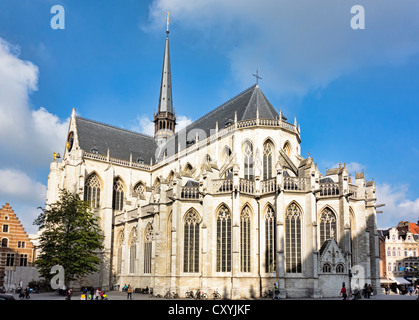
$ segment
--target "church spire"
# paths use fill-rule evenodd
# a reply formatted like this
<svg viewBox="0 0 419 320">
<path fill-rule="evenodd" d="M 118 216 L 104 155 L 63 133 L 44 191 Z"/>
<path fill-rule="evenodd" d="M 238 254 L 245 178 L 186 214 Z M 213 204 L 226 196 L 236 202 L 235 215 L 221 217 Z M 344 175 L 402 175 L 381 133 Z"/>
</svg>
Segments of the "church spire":
<svg viewBox="0 0 419 320">
<path fill-rule="evenodd" d="M 167 25 L 165 47 L 164 52 L 162 74 L 161 81 L 159 102 L 157 114 L 154 116 L 155 130 L 155 138 L 160 140 L 161 139 L 165 140 L 174 133 L 176 121 L 176 117 L 173 108 L 172 94 L 171 71 L 170 59 L 169 40 L 169 11 L 166 19 Z"/>
</svg>

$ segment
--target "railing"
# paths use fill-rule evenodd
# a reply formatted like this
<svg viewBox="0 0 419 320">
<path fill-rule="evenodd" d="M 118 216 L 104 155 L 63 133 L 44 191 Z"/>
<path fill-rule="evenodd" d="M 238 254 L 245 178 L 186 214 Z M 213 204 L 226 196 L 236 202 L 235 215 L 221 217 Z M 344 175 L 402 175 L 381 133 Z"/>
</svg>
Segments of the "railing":
<svg viewBox="0 0 419 320">
<path fill-rule="evenodd" d="M 239 182 L 239 191 L 245 193 L 250 194 L 254 194 L 255 192 L 255 182 L 251 180 L 244 179 L 240 179 Z"/>
<path fill-rule="evenodd" d="M 275 192 L 277 189 L 277 187 L 276 178 L 272 178 L 270 179 L 261 181 L 261 193 L 263 194 Z"/>
<path fill-rule="evenodd" d="M 183 199 L 200 199 L 200 196 L 199 187 L 185 187 L 185 186 L 181 188 L 181 193 L 180 198 Z"/>
<path fill-rule="evenodd" d="M 356 185 L 349 185 L 349 192 L 351 193 L 350 198 L 352 198 L 357 199 L 358 197 L 357 193 L 357 189 L 358 189 Z"/>
<path fill-rule="evenodd" d="M 340 192 L 339 183 L 320 183 L 320 194 L 319 194 L 321 197 L 334 196 L 340 195 Z"/>
<path fill-rule="evenodd" d="M 289 177 L 284 177 L 283 184 L 283 189 L 289 191 L 306 191 L 307 185 L 306 180 L 305 178 Z"/>
<path fill-rule="evenodd" d="M 232 179 L 217 179 L 212 181 L 214 193 L 228 193 L 233 191 L 233 183 Z"/>
<path fill-rule="evenodd" d="M 108 157 L 103 155 L 83 151 L 83 157 L 85 158 L 103 161 L 108 162 L 115 164 L 120 165 L 146 170 L 150 170 L 151 166 L 149 165 L 120 159 Z"/>
</svg>

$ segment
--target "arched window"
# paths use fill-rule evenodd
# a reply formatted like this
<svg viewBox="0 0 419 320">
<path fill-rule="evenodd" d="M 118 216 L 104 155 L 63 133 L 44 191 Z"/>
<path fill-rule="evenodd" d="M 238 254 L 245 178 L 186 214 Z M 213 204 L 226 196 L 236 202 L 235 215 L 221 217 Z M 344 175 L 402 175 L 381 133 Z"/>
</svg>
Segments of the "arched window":
<svg viewBox="0 0 419 320">
<path fill-rule="evenodd" d="M 266 141 L 264 145 L 263 150 L 263 178 L 264 180 L 271 179 L 272 177 L 272 165 L 273 149 L 273 145 L 270 141 Z"/>
<path fill-rule="evenodd" d="M 302 273 L 302 259 L 301 261 L 302 242 L 301 235 L 302 237 L 301 226 L 301 213 L 299 207 L 293 202 L 287 209 L 286 213 L 285 226 L 285 237 L 286 269 L 286 273 Z"/>
<path fill-rule="evenodd" d="M 274 272 L 276 268 L 275 258 L 276 244 L 275 220 L 274 209 L 269 205 L 266 212 L 265 217 L 265 250 L 266 248 L 265 255 L 265 270 L 267 273 Z"/>
<path fill-rule="evenodd" d="M 240 250 L 241 272 L 250 272 L 250 263 L 251 259 L 250 252 L 250 246 L 251 232 L 250 225 L 251 227 L 250 220 L 250 208 L 246 205 L 241 213 L 240 220 Z"/>
<path fill-rule="evenodd" d="M 86 201 L 89 203 L 91 207 L 95 209 L 99 208 L 100 204 L 100 188 L 101 188 L 99 179 L 97 175 L 97 174 L 94 173 L 89 176 L 85 182 L 84 191 L 84 201 Z"/>
<path fill-rule="evenodd" d="M 331 273 L 331 265 L 329 263 L 325 263 L 323 266 L 322 271 L 325 273 Z"/>
<path fill-rule="evenodd" d="M 288 141 L 284 144 L 283 149 L 284 151 L 289 158 L 291 155 L 291 146 L 289 142 Z"/>
<path fill-rule="evenodd" d="M 120 178 L 116 178 L 114 181 L 113 189 L 113 193 L 112 206 L 113 210 L 122 211 L 123 207 L 124 193 L 124 186 Z"/>
<path fill-rule="evenodd" d="M 245 141 L 244 146 L 243 144 L 244 164 L 244 178 L 248 180 L 254 180 L 253 163 L 253 148 L 252 144 L 248 141 Z"/>
<path fill-rule="evenodd" d="M 199 226 L 200 220 L 200 215 L 194 210 L 192 209 L 187 212 L 185 216 L 184 227 L 184 272 L 199 272 L 199 246 L 200 230 Z"/>
<path fill-rule="evenodd" d="M 131 231 L 129 241 L 129 263 L 130 261 L 129 268 L 129 273 L 136 273 L 136 258 L 137 238 L 137 229 L 135 226 Z"/>
<path fill-rule="evenodd" d="M 320 246 L 322 246 L 325 241 L 331 239 L 336 239 L 336 218 L 334 213 L 329 208 L 325 208 L 322 212 L 320 218 Z"/>
<path fill-rule="evenodd" d="M 231 214 L 228 208 L 223 204 L 218 211 L 217 222 L 217 255 L 216 272 L 231 272 Z"/>
<path fill-rule="evenodd" d="M 1 243 L 1 247 L 8 247 L 8 239 L 6 238 L 2 238 Z"/>
<path fill-rule="evenodd" d="M 340 273 L 341 274 L 345 273 L 345 268 L 343 264 L 339 263 L 336 267 L 336 273 Z"/>
<path fill-rule="evenodd" d="M 145 195 L 145 186 L 142 182 L 138 182 L 135 186 L 134 189 L 134 193 L 136 197 L 140 199 L 144 199 Z"/>
<path fill-rule="evenodd" d="M 123 248 L 124 238 L 124 233 L 122 230 L 119 234 L 118 238 L 117 249 L 117 274 L 121 274 L 122 270 L 123 252 L 122 253 Z"/>
<path fill-rule="evenodd" d="M 144 273 L 148 274 L 151 273 L 152 259 L 152 250 L 153 230 L 151 223 L 148 223 L 145 230 L 145 238 L 144 259 Z"/>
</svg>

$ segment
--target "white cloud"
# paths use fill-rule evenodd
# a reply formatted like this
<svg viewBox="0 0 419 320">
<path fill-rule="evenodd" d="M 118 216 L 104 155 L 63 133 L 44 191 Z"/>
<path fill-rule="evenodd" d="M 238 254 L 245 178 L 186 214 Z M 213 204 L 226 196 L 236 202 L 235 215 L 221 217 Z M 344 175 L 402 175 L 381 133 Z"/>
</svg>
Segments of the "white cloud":
<svg viewBox="0 0 419 320">
<path fill-rule="evenodd" d="M 137 116 L 136 122 L 133 126 L 132 125 L 130 130 L 142 133 L 147 135 L 154 136 L 154 122 L 147 117 L 149 116 L 143 115 L 139 116 Z M 182 115 L 178 115 L 177 118 L 177 124 L 175 130 L 178 131 L 182 129 L 188 125 L 193 122 L 192 121 L 189 117 Z"/>
<path fill-rule="evenodd" d="M 377 204 L 385 204 L 385 206 L 378 209 L 384 212 L 377 215 L 377 223 L 379 228 L 388 228 L 396 226 L 398 222 L 405 220 L 406 221 L 416 222 L 418 220 L 419 212 L 419 198 L 413 200 L 406 198 L 410 187 L 407 185 L 393 185 L 386 183 L 376 185 Z"/>
<path fill-rule="evenodd" d="M 25 173 L 19 170 L 13 169 L 0 169 L 0 181 L 3 183 L 0 183 L 0 197 L 10 199 L 16 201 L 30 203 L 39 206 L 44 204 L 46 197 L 46 186 L 41 183 L 36 181 L 32 179 Z"/>
<path fill-rule="evenodd" d="M 39 71 L 37 66 L 28 61 L 24 61 L 19 58 L 20 48 L 9 43 L 0 37 L 0 175 L 0 202 L 9 203 L 23 223 L 25 228 L 30 227 L 32 224 L 36 208 L 45 204 L 47 186 L 30 176 L 39 169 L 47 170 L 52 158 L 52 153 L 61 151 L 64 147 L 63 143 L 68 129 L 69 119 L 63 121 L 42 107 L 35 110 L 31 109 L 30 94 L 37 89 Z"/>
<path fill-rule="evenodd" d="M 29 166 L 42 166 L 49 163 L 52 158 L 52 153 L 61 151 L 68 127 L 69 119 L 62 121 L 56 116 L 50 113 L 42 107 L 37 110 L 31 110 L 30 105 L 30 93 L 37 89 L 38 73 L 38 68 L 30 62 L 21 60 L 17 55 L 18 49 L 0 38 L 0 148 L 3 152 L 2 159 L 0 162 L 0 166 L 11 165 L 17 163 L 26 168 Z"/>
<path fill-rule="evenodd" d="M 191 123 L 192 123 L 192 119 L 186 116 L 180 115 L 181 116 L 177 116 L 177 120 L 176 131 L 179 131 L 187 126 Z"/>
<path fill-rule="evenodd" d="M 338 1 L 332 0 L 302 0 L 297 3 L 291 0 L 277 1 L 263 0 L 259 1 L 249 0 L 203 0 L 199 1 L 179 0 L 155 0 L 150 8 L 149 18 L 151 22 L 143 29 L 150 30 L 161 28 L 166 11 L 171 11 L 171 19 L 178 29 L 183 28 L 193 32 L 199 32 L 202 45 L 215 47 L 225 51 L 225 55 L 229 57 L 232 74 L 237 83 L 242 86 L 249 84 L 251 75 L 257 68 L 263 79 L 263 85 L 285 94 L 290 93 L 304 94 L 308 91 L 324 87 L 342 75 L 361 71 L 366 67 L 402 63 L 419 52 L 419 44 L 417 40 L 419 2 L 415 0 L 375 2 L 364 3 L 366 30 L 352 30 L 350 23 L 352 18 L 351 7 L 356 4 L 351 0 Z"/>
</svg>

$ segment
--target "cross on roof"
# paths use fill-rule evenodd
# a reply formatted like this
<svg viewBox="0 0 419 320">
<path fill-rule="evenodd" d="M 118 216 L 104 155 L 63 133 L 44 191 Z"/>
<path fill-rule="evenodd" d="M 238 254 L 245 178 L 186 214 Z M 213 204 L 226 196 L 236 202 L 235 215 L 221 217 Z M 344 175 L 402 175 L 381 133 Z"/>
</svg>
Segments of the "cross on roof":
<svg viewBox="0 0 419 320">
<path fill-rule="evenodd" d="M 258 80 L 261 79 L 262 79 L 258 74 L 258 70 L 255 72 L 257 73 L 252 75 L 255 76 L 256 80 L 256 84 L 258 84 Z"/>
</svg>

